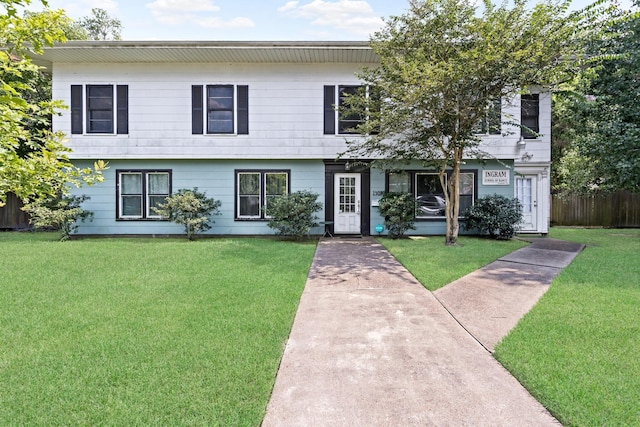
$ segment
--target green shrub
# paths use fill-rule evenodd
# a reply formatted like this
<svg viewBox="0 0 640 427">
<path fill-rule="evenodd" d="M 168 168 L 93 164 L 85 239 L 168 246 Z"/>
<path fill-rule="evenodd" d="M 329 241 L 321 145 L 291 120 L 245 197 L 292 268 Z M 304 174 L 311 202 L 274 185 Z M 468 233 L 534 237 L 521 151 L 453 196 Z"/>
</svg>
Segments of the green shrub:
<svg viewBox="0 0 640 427">
<path fill-rule="evenodd" d="M 42 202 L 33 202 L 28 204 L 22 209 L 30 214 L 30 223 L 37 229 L 51 229 L 60 230 L 62 234 L 60 240 L 64 241 L 70 238 L 71 233 L 76 232 L 78 227 L 77 221 L 92 220 L 94 214 L 81 208 L 81 204 L 85 201 L 91 198 L 85 195 L 77 196 L 62 195 L 54 199 L 46 200 Z"/>
<path fill-rule="evenodd" d="M 510 198 L 495 194 L 479 198 L 474 205 L 468 208 L 463 214 L 466 219 L 463 224 L 465 230 L 476 230 L 481 234 L 489 234 L 490 238 L 508 240 L 514 236 L 522 220 L 522 208 L 521 204 L 517 198 Z"/>
<path fill-rule="evenodd" d="M 319 218 L 313 214 L 321 210 L 323 205 L 317 199 L 319 195 L 309 191 L 304 190 L 274 197 L 268 201 L 266 213 L 270 219 L 268 223 L 269 227 L 276 230 L 278 235 L 289 236 L 299 239 L 309 235 L 311 228 L 319 224 L 315 221 Z"/>
<path fill-rule="evenodd" d="M 391 238 L 396 239 L 403 236 L 406 231 L 410 229 L 415 229 L 414 223 L 416 212 L 416 202 L 412 193 L 385 193 L 379 201 L 378 209 L 384 218 L 384 225 L 388 230 L 388 234 Z"/>
<path fill-rule="evenodd" d="M 212 198 L 206 198 L 206 192 L 199 192 L 197 188 L 191 189 L 181 189 L 165 199 L 165 203 L 159 203 L 157 207 L 152 208 L 156 213 L 176 223 L 184 226 L 185 234 L 189 240 L 194 240 L 196 234 L 211 229 L 209 222 L 215 222 L 208 218 L 212 215 L 218 215 L 221 202 Z"/>
</svg>

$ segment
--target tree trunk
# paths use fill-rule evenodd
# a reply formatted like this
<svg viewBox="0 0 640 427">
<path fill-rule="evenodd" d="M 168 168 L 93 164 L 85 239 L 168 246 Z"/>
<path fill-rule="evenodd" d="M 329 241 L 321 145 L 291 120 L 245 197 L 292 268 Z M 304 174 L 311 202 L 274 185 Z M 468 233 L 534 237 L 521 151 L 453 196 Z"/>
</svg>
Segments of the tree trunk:
<svg viewBox="0 0 640 427">
<path fill-rule="evenodd" d="M 460 167 L 462 159 L 462 149 L 457 149 L 454 153 L 452 164 L 452 171 L 446 186 L 447 199 L 446 212 L 446 223 L 445 244 L 448 246 L 457 244 L 459 232 L 459 185 Z"/>
</svg>

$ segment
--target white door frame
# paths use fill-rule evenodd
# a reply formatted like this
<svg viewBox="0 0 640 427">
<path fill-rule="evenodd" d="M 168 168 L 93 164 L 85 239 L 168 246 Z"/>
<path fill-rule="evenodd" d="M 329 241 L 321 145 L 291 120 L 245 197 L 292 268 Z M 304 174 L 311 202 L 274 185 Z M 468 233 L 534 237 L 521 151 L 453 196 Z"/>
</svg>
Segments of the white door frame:
<svg viewBox="0 0 640 427">
<path fill-rule="evenodd" d="M 539 207 L 538 199 L 539 195 L 538 182 L 538 174 L 523 174 L 515 177 L 514 189 L 515 193 L 515 197 L 519 199 L 522 205 L 523 222 L 520 231 L 523 232 L 538 232 L 538 213 Z"/>
<path fill-rule="evenodd" d="M 334 234 L 362 234 L 361 224 L 362 212 L 362 200 L 361 189 L 362 177 L 361 173 L 336 173 L 334 176 Z"/>
</svg>

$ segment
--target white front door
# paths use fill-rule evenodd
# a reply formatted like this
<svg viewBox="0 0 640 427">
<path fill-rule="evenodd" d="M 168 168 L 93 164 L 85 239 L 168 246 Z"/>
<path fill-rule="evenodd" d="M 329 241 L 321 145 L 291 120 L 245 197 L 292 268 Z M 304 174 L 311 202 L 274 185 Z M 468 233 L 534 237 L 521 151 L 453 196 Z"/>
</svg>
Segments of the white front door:
<svg viewBox="0 0 640 427">
<path fill-rule="evenodd" d="M 523 218 L 523 222 L 521 227 L 521 231 L 537 231 L 537 221 L 536 217 L 537 207 L 537 178 L 533 175 L 529 176 L 525 175 L 516 177 L 515 184 L 516 197 L 520 202 L 522 206 Z"/>
<path fill-rule="evenodd" d="M 334 188 L 335 199 L 334 202 L 334 234 L 361 234 L 361 175 L 358 173 L 340 173 L 335 175 Z"/>
</svg>

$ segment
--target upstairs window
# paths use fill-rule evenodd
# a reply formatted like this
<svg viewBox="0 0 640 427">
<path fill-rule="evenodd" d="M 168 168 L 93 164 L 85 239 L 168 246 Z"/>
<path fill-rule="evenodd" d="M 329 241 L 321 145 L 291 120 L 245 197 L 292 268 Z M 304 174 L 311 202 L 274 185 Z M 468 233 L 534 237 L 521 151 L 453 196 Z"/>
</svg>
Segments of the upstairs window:
<svg viewBox="0 0 640 427">
<path fill-rule="evenodd" d="M 379 108 L 379 96 L 378 91 L 375 91 L 368 87 L 356 85 L 342 85 L 338 86 L 324 86 L 324 135 L 334 135 L 359 134 L 356 130 L 357 126 L 363 123 L 368 118 L 361 114 L 355 113 L 344 113 L 342 112 L 345 107 L 345 100 L 350 96 L 356 95 L 361 89 L 366 89 L 366 95 L 370 108 Z"/>
<path fill-rule="evenodd" d="M 501 134 L 501 121 L 502 123 L 501 114 L 502 104 L 501 99 L 497 99 L 490 101 L 484 116 L 477 125 L 475 131 L 476 134 L 489 135 L 497 135 Z"/>
<path fill-rule="evenodd" d="M 358 91 L 363 87 L 361 86 L 339 86 L 338 93 L 338 134 L 357 134 L 356 127 L 362 123 L 363 123 L 364 119 L 361 115 L 354 113 L 340 113 L 345 107 L 345 100 L 347 97 L 356 95 Z"/>
<path fill-rule="evenodd" d="M 120 85 L 102 84 L 100 85 L 71 85 L 71 134 L 89 133 L 94 134 L 128 134 L 128 85 Z M 82 117 L 86 115 L 86 121 Z"/>
<path fill-rule="evenodd" d="M 530 94 L 526 95 L 521 95 L 521 124 L 524 128 L 521 128 L 521 135 L 526 139 L 532 139 L 537 138 L 540 130 L 539 125 L 539 94 Z"/>
<path fill-rule="evenodd" d="M 206 134 L 248 134 L 248 86 L 234 85 L 192 85 L 192 134 L 204 134 L 206 129 Z"/>
</svg>

